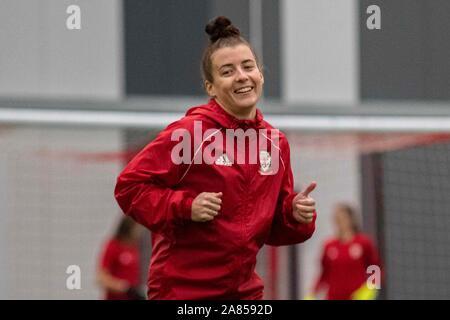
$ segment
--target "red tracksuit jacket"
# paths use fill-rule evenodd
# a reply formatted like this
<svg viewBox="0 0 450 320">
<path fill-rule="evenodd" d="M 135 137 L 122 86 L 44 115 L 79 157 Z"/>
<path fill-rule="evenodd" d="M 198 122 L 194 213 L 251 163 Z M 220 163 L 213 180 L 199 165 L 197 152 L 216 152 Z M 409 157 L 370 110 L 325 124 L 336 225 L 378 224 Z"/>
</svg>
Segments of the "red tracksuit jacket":
<svg viewBox="0 0 450 320">
<path fill-rule="evenodd" d="M 310 224 L 300 224 L 293 217 L 292 201 L 294 197 L 289 145 L 285 136 L 280 132 L 278 146 L 276 142 L 276 130 L 267 123 L 258 109 L 254 120 L 241 120 L 229 115 L 212 98 L 208 104 L 189 109 L 184 117 L 168 126 L 130 162 L 118 177 L 114 195 L 124 212 L 152 231 L 152 254 L 149 271 L 148 286 L 149 299 L 261 299 L 263 295 L 263 285 L 255 270 L 257 252 L 264 244 L 275 245 L 288 245 L 302 242 L 311 237 L 314 231 L 316 215 Z M 202 192 L 223 192 L 221 209 L 213 221 L 203 223 L 191 221 L 191 206 L 194 198 Z M 251 143 L 245 144 L 246 162 L 238 165 L 238 155 L 243 149 L 226 143 L 225 130 L 240 129 L 261 132 L 266 129 L 264 135 L 256 135 L 258 152 L 257 163 L 248 161 Z M 172 135 L 179 128 L 190 134 L 191 148 L 178 152 L 191 161 L 175 164 L 171 153 L 181 140 L 172 141 Z M 195 163 L 194 158 L 207 153 L 207 147 L 222 133 L 224 142 L 211 155 L 212 163 Z M 264 171 L 271 164 L 260 155 L 275 154 L 277 150 L 280 157 L 278 171 Z M 202 143 L 196 145 L 194 140 L 195 126 L 201 123 Z M 234 162 L 229 161 L 234 156 Z"/>
</svg>

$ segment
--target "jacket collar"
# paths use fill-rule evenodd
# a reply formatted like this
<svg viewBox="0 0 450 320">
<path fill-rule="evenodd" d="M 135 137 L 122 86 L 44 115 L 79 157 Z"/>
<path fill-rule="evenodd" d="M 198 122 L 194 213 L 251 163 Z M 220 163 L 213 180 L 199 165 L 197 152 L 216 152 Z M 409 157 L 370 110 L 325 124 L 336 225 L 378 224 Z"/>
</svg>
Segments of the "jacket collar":
<svg viewBox="0 0 450 320">
<path fill-rule="evenodd" d="M 211 110 L 218 116 L 214 119 L 224 127 L 234 129 L 240 128 L 244 129 L 251 128 L 257 129 L 259 128 L 263 128 L 263 116 L 260 110 L 256 108 L 256 115 L 254 119 L 246 119 L 248 120 L 239 119 L 225 111 L 223 107 L 220 106 L 214 98 L 209 100 L 208 106 L 212 109 Z"/>
</svg>

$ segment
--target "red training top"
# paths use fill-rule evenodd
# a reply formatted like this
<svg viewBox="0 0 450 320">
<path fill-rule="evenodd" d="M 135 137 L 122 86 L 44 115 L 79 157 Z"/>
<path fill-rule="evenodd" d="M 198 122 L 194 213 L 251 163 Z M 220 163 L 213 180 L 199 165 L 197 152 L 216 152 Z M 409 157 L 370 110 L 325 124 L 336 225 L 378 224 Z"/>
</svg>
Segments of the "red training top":
<svg viewBox="0 0 450 320">
<path fill-rule="evenodd" d="M 115 239 L 106 242 L 101 259 L 101 267 L 112 276 L 119 279 L 127 281 L 131 286 L 135 287 L 139 285 L 139 268 L 140 256 L 138 248 L 136 245 L 132 245 L 121 242 Z M 129 299 L 126 293 L 114 292 L 107 291 L 105 294 L 105 300 L 127 300 Z"/>
<path fill-rule="evenodd" d="M 350 300 L 353 292 L 363 285 L 363 284 L 371 274 L 367 272 L 367 267 L 371 265 L 378 265 L 381 269 L 378 253 L 371 240 L 363 234 L 358 233 L 349 241 L 344 243 L 337 239 L 333 238 L 325 243 L 321 261 L 322 271 L 314 289 L 316 293 L 321 289 L 328 289 L 327 294 L 327 299 L 332 300 Z"/>
</svg>

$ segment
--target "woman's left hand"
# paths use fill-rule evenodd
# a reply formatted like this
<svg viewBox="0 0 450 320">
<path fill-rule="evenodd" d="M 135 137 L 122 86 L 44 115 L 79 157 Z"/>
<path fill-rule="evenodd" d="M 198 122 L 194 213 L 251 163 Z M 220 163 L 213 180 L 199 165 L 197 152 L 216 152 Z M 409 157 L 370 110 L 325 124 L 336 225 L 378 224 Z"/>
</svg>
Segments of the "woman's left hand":
<svg viewBox="0 0 450 320">
<path fill-rule="evenodd" d="M 305 224 L 313 222 L 314 213 L 316 209 L 315 207 L 316 203 L 314 199 L 309 195 L 316 187 L 317 183 L 313 181 L 305 190 L 297 194 L 293 200 L 293 213 L 294 217 L 299 223 L 303 223 Z"/>
</svg>

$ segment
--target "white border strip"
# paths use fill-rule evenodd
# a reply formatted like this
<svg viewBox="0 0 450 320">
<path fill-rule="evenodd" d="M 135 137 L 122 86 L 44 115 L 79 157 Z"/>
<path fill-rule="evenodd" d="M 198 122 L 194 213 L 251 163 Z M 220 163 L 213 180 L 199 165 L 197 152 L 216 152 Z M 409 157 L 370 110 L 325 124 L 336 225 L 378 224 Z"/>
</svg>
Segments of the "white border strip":
<svg viewBox="0 0 450 320">
<path fill-rule="evenodd" d="M 314 116 L 308 115 L 268 115 L 264 118 L 275 127 L 281 130 L 316 131 L 338 131 L 346 132 L 350 131 L 367 132 L 437 132 L 450 131 L 450 117 L 422 116 L 345 116 L 335 115 L 331 116 L 321 115 Z M 0 123 L 7 124 L 50 125 L 60 125 L 106 127 L 131 128 L 163 128 L 182 117 L 184 113 L 140 112 L 88 111 L 62 110 L 16 109 L 0 108 Z"/>
</svg>

